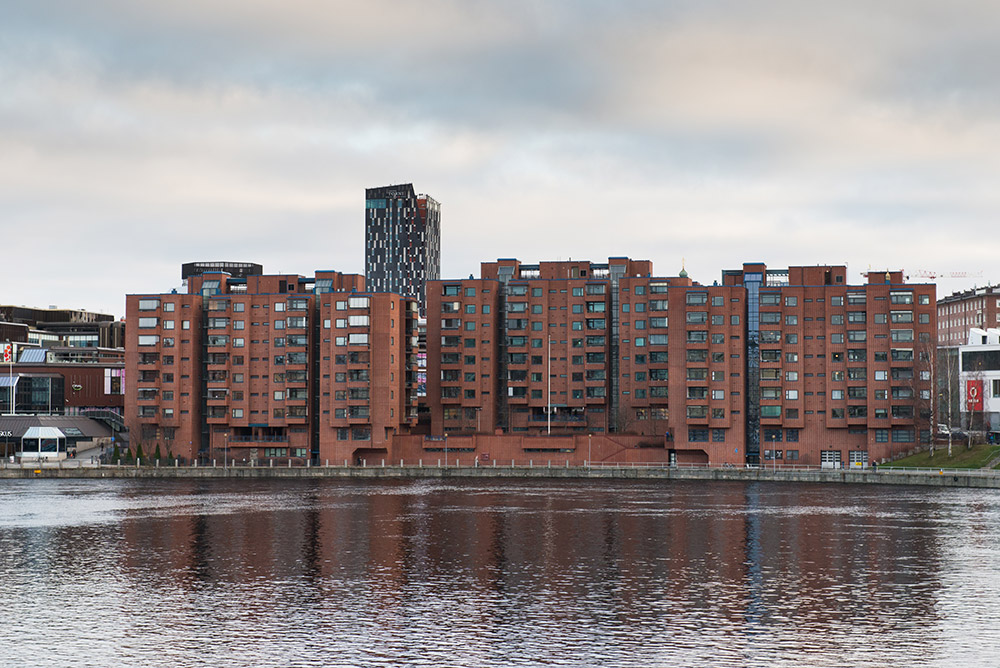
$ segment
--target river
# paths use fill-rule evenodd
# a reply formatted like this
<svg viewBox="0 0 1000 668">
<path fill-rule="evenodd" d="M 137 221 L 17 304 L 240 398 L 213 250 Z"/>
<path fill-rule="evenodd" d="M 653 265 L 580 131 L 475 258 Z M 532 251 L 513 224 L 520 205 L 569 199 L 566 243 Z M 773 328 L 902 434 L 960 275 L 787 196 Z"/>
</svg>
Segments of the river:
<svg viewBox="0 0 1000 668">
<path fill-rule="evenodd" d="M 2 666 L 255 666 L 601 666 L 996 666 L 1000 659 L 1000 491 L 806 484 L 653 481 L 435 480 L 212 480 L 12 480 L 0 484 L 0 559 L 5 635 L 0 648 Z"/>
</svg>

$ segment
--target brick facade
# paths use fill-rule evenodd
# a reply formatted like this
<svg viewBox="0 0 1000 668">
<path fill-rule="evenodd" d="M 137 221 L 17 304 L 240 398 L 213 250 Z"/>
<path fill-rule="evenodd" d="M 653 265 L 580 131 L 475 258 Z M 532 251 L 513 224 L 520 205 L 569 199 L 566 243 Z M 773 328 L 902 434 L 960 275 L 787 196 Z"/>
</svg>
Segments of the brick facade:
<svg viewBox="0 0 1000 668">
<path fill-rule="evenodd" d="M 481 278 L 428 283 L 428 399 L 432 434 L 452 436 L 498 432 L 514 435 L 627 434 L 649 438 L 651 446 L 666 449 L 676 462 L 754 463 L 776 459 L 784 463 L 842 465 L 885 459 L 929 438 L 936 311 L 934 285 L 904 284 L 901 272 L 873 275 L 865 285 L 847 285 L 845 266 L 822 266 L 769 270 L 762 263 L 724 272 L 722 285 L 702 286 L 686 276 L 653 277 L 650 262 L 611 257 L 607 264 L 556 262 L 527 265 L 511 259 L 482 264 Z"/>
<path fill-rule="evenodd" d="M 189 276 L 187 294 L 127 295 L 126 401 L 132 444 L 141 443 L 148 454 L 155 447 L 185 459 L 253 461 L 352 457 L 355 450 L 385 449 L 385 439 L 414 422 L 416 396 L 411 383 L 415 367 L 416 323 L 414 302 L 398 296 L 365 292 L 363 276 L 320 271 L 311 279 L 295 275 L 251 275 L 237 279 L 224 272 Z"/>
</svg>

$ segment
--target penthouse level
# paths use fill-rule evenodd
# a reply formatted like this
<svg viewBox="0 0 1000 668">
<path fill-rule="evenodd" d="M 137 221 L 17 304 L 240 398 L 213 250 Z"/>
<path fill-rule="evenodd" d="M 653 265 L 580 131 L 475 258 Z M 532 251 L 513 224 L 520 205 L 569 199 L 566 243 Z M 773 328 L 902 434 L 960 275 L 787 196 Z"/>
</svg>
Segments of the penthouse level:
<svg viewBox="0 0 1000 668">
<path fill-rule="evenodd" d="M 237 461 L 354 459 L 382 455 L 394 433 L 405 432 L 416 422 L 416 302 L 391 293 L 368 293 L 363 276 L 322 270 L 313 276 L 252 274 L 238 279 L 223 271 L 190 275 L 186 293 L 128 295 L 127 300 L 128 334 L 126 350 L 126 402 L 132 441 L 151 454 L 155 447 L 188 460 L 230 459 Z"/>
<path fill-rule="evenodd" d="M 700 285 L 686 275 L 655 277 L 650 262 L 611 257 L 607 263 L 551 262 L 529 265 L 512 259 L 482 264 L 481 278 L 428 283 L 428 400 L 433 434 L 506 433 L 547 434 L 602 433 L 640 436 L 642 444 L 671 461 L 757 463 L 763 459 L 838 466 L 887 458 L 930 437 L 931 379 L 935 332 L 934 285 L 905 285 L 900 271 L 872 276 L 865 285 L 848 285 L 844 266 L 796 267 L 774 271 L 757 262 L 723 274 L 722 284 Z"/>
</svg>

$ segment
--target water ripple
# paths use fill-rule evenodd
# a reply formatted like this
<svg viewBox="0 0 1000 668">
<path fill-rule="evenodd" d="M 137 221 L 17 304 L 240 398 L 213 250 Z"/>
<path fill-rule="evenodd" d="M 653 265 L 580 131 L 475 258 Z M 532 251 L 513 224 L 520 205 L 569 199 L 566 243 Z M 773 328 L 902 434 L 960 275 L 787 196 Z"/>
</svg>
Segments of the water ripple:
<svg viewBox="0 0 1000 668">
<path fill-rule="evenodd" d="M 610 481 L 12 481 L 0 489 L 8 513 L 0 521 L 0 571 L 9 639 L 0 645 L 0 665 L 63 666 L 488 666 L 931 666 L 990 665 L 1000 607 L 1000 495 L 994 492 L 804 485 L 661 483 Z"/>
</svg>

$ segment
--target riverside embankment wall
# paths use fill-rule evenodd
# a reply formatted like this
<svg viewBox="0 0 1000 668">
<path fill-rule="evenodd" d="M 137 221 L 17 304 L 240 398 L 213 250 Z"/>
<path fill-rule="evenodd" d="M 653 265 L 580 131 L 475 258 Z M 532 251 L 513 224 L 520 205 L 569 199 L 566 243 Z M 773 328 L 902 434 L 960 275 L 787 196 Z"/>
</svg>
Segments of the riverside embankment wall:
<svg viewBox="0 0 1000 668">
<path fill-rule="evenodd" d="M 428 466 L 375 466 L 359 467 L 327 466 L 305 467 L 161 467 L 111 466 L 106 465 L 89 467 L 9 467 L 0 469 L 0 479 L 116 478 L 135 479 L 314 479 L 322 478 L 343 479 L 616 479 L 679 481 L 786 482 L 841 484 L 871 484 L 1000 489 L 1000 472 L 976 470 L 839 470 L 835 469 L 783 470 L 728 468 L 613 467 L 535 466 L 466 466 L 450 467 Z"/>
</svg>

